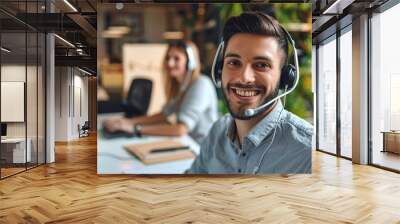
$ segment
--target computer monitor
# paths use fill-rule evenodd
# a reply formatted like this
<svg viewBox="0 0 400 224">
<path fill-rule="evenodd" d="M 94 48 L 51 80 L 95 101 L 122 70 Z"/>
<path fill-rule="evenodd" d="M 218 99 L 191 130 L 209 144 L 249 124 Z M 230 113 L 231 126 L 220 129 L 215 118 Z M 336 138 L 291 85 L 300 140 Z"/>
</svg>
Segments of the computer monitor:
<svg viewBox="0 0 400 224">
<path fill-rule="evenodd" d="M 5 123 L 1 123 L 1 135 L 2 137 L 5 136 L 3 137 L 7 136 L 7 124 Z"/>
</svg>

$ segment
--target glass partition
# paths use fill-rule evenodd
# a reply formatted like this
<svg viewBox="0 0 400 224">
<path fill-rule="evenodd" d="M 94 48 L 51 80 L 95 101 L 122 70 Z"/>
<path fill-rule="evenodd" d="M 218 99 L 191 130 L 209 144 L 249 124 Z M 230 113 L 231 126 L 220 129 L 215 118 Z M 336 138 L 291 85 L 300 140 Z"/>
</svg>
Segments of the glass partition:
<svg viewBox="0 0 400 224">
<path fill-rule="evenodd" d="M 2 32 L 1 37 L 1 44 L 2 48 L 1 53 L 1 104 L 0 108 L 1 112 L 2 136 L 1 143 L 2 178 L 26 170 L 26 162 L 31 162 L 31 152 L 26 140 L 27 127 L 26 124 L 26 83 L 27 68 L 26 63 L 27 59 L 26 36 L 26 32 Z"/>
<path fill-rule="evenodd" d="M 1 130 L 0 159 L 0 179 L 29 169 L 45 162 L 45 61 L 46 57 L 45 46 L 45 35 L 35 28 L 30 26 L 15 17 L 22 17 L 28 13 L 38 13 L 43 11 L 43 7 L 44 1 L 32 1 L 30 2 L 24 1 L 5 2 L 1 1 L 0 8 L 15 9 L 17 14 L 7 14 L 2 11 L 0 13 L 0 45 L 1 49 L 0 64 L 0 77 L 1 85 L 0 110 Z"/>
<path fill-rule="evenodd" d="M 336 36 L 333 36 L 324 42 L 320 44 L 318 48 L 318 72 L 318 109 L 318 149 L 327 152 L 336 154 L 336 83 Z"/>
<path fill-rule="evenodd" d="M 371 19 L 371 99 L 371 118 L 372 156 L 371 154 L 372 164 L 400 171 L 400 102 L 399 98 L 400 92 L 400 69 L 398 65 L 398 53 L 400 49 L 398 42 L 400 35 L 397 29 L 393 29 L 400 20 L 400 4 L 399 4 L 381 13 L 373 15 Z"/>
<path fill-rule="evenodd" d="M 352 158 L 352 36 L 351 25 L 342 32 L 340 39 L 340 102 L 340 140 L 340 151 L 341 155 L 348 158 Z"/>
</svg>

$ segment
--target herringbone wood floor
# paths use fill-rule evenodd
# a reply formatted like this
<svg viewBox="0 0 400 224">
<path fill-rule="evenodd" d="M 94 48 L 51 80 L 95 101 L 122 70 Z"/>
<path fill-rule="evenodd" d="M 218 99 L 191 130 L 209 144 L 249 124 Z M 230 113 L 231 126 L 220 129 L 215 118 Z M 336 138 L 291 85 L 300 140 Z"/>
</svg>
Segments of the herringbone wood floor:
<svg viewBox="0 0 400 224">
<path fill-rule="evenodd" d="M 400 175 L 368 166 L 351 165 L 351 162 L 318 152 L 313 153 L 313 175 L 308 175 L 251 177 L 247 176 L 182 177 L 178 176 L 97 176 L 96 171 L 96 137 L 90 137 L 67 144 L 56 144 L 56 163 L 40 167 L 7 179 L 0 181 L 0 223 L 185 223 L 394 223 L 400 223 Z"/>
</svg>

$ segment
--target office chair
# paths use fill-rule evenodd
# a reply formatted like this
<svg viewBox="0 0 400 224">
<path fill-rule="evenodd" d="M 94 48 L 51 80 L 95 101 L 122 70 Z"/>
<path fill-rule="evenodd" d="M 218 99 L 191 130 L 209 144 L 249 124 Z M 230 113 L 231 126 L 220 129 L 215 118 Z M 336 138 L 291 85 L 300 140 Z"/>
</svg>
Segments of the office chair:
<svg viewBox="0 0 400 224">
<path fill-rule="evenodd" d="M 79 138 L 82 137 L 87 137 L 89 134 L 90 125 L 89 121 L 85 121 L 85 122 L 80 128 L 80 125 L 78 124 Z"/>
<path fill-rule="evenodd" d="M 150 102 L 152 90 L 152 81 L 147 79 L 138 78 L 133 80 L 132 80 L 128 93 L 127 99 L 122 103 L 122 107 L 125 112 L 125 117 L 131 118 L 130 117 L 145 115 L 147 112 Z"/>
</svg>

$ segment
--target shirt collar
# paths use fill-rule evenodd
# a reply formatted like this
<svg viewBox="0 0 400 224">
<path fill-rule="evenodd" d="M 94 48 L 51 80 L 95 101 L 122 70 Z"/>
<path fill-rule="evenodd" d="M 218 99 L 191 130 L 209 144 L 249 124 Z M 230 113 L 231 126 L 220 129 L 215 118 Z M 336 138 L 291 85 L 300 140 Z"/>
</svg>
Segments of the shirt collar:
<svg viewBox="0 0 400 224">
<path fill-rule="evenodd" d="M 231 115 L 228 123 L 229 124 L 228 127 L 227 132 L 226 134 L 228 138 L 230 141 L 231 145 L 235 145 L 236 137 L 237 137 L 236 134 L 236 128 L 235 121 Z"/>
<path fill-rule="evenodd" d="M 275 127 L 276 123 L 278 122 L 278 118 L 279 116 L 283 117 L 283 115 L 280 115 L 282 110 L 284 109 L 282 104 L 280 100 L 279 99 L 276 105 L 271 112 L 266 115 L 261 121 L 257 123 L 255 127 L 252 128 L 247 136 L 246 136 L 253 144 L 256 147 L 268 136 Z M 233 143 L 236 137 L 236 126 L 234 122 L 234 119 L 231 119 L 229 127 L 227 133 L 227 135 L 231 141 Z"/>
</svg>

